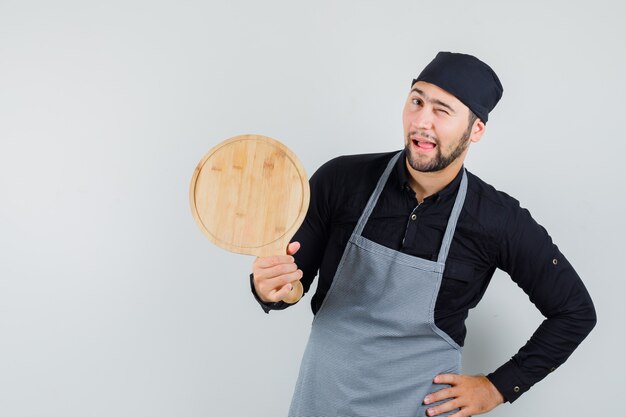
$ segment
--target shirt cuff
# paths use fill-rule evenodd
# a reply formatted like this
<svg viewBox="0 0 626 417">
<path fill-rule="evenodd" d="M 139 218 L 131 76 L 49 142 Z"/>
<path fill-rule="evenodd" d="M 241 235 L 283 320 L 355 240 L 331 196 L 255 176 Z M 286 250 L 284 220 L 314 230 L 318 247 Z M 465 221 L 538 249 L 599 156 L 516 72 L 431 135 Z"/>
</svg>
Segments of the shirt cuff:
<svg viewBox="0 0 626 417">
<path fill-rule="evenodd" d="M 255 299 L 259 304 L 265 313 L 268 314 L 272 310 L 277 310 L 284 309 L 286 306 L 284 301 L 275 302 L 267 303 L 263 302 L 259 297 L 255 289 L 253 278 L 253 274 L 250 274 L 250 281 L 251 291 Z"/>
<path fill-rule="evenodd" d="M 532 385 L 524 381 L 516 364 L 512 361 L 509 361 L 493 372 L 487 375 L 487 377 L 503 396 L 506 403 L 507 402 L 512 403 L 524 393 L 530 389 Z"/>
</svg>

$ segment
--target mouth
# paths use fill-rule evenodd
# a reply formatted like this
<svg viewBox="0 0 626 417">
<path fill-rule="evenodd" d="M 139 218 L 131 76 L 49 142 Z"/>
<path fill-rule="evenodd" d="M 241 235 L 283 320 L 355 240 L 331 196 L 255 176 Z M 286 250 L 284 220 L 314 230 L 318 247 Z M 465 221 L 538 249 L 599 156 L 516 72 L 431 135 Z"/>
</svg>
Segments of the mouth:
<svg viewBox="0 0 626 417">
<path fill-rule="evenodd" d="M 423 152 L 430 151 L 436 148 L 437 146 L 436 142 L 428 138 L 423 137 L 419 136 L 408 136 L 414 148 L 418 150 Z"/>
</svg>

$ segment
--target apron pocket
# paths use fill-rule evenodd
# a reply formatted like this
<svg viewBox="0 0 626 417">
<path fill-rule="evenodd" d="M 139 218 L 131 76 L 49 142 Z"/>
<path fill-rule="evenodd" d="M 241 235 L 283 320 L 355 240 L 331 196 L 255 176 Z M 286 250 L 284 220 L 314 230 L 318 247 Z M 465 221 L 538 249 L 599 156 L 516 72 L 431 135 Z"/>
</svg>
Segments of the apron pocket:
<svg viewBox="0 0 626 417">
<path fill-rule="evenodd" d="M 443 276 L 443 281 L 450 280 L 456 281 L 460 283 L 469 283 L 475 279 L 474 268 L 472 264 L 456 261 L 452 259 L 448 258 L 445 268 Z"/>
</svg>

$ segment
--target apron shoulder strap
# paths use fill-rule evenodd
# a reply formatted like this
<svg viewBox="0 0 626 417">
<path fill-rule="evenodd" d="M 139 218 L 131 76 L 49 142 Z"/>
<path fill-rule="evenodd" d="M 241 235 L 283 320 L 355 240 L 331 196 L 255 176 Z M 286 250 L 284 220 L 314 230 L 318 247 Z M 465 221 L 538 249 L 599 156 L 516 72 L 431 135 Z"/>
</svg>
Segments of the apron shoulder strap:
<svg viewBox="0 0 626 417">
<path fill-rule="evenodd" d="M 399 157 L 405 152 L 401 151 L 392 157 L 383 173 L 377 183 L 376 187 L 371 195 L 363 212 L 360 217 L 356 227 L 353 233 L 358 236 L 360 236 L 374 208 L 392 170 Z"/>
<path fill-rule="evenodd" d="M 462 210 L 467 190 L 467 176 L 465 168 L 463 167 L 463 174 L 462 178 L 452 211 L 450 215 L 438 257 L 437 262 L 441 264 L 445 264 L 456 227 L 458 219 Z"/>
</svg>

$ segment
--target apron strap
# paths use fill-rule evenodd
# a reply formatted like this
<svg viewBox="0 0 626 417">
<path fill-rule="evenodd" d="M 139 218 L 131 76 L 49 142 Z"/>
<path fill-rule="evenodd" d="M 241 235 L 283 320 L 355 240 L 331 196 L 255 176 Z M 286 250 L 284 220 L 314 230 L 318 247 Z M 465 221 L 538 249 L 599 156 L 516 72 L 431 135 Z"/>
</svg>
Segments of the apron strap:
<svg viewBox="0 0 626 417">
<path fill-rule="evenodd" d="M 462 178 L 452 211 L 450 215 L 445 233 L 442 242 L 437 261 L 438 263 L 445 264 L 456 227 L 457 222 L 461 212 L 464 202 L 467 190 L 467 176 L 465 168 L 463 167 L 463 174 Z"/>
<path fill-rule="evenodd" d="M 353 233 L 357 236 L 360 236 L 374 208 L 392 170 L 399 157 L 405 152 L 402 150 L 392 157 L 383 173 L 377 183 L 375 190 L 371 195 Z"/>
</svg>

